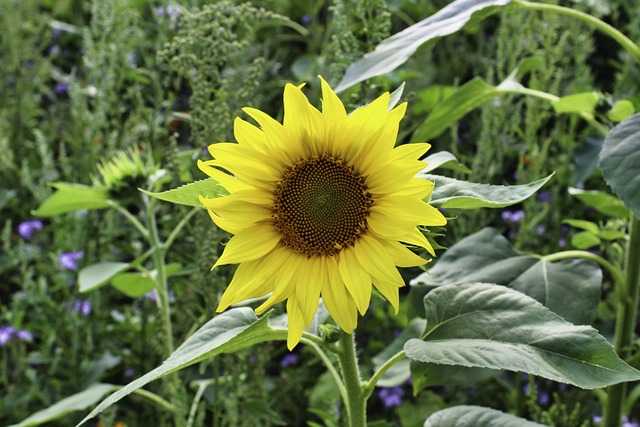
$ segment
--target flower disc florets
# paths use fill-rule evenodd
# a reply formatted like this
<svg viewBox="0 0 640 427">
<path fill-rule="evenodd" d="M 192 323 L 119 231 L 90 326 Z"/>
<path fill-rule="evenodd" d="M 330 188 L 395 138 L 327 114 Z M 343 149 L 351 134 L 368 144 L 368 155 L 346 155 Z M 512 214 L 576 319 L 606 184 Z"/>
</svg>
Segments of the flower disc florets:
<svg viewBox="0 0 640 427">
<path fill-rule="evenodd" d="M 282 244 L 295 252 L 303 253 L 309 257 L 319 255 L 334 256 L 347 245 L 353 246 L 358 236 L 367 229 L 366 220 L 369 208 L 373 203 L 372 196 L 367 190 L 363 177 L 341 160 L 327 155 L 323 155 L 297 162 L 294 166 L 285 170 L 283 180 L 277 183 L 275 194 L 274 212 L 275 226 L 282 234 Z"/>
</svg>

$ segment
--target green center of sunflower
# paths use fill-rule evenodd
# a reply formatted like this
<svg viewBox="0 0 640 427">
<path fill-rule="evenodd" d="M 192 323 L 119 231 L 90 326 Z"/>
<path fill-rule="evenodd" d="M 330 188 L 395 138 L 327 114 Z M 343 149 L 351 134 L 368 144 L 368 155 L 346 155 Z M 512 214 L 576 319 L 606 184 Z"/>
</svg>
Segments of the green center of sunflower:
<svg viewBox="0 0 640 427">
<path fill-rule="evenodd" d="M 367 217 L 369 208 L 373 203 L 372 196 L 367 190 L 364 180 L 352 167 L 347 166 L 342 160 L 326 155 L 300 161 L 283 172 L 283 179 L 279 182 L 275 192 L 274 217 L 276 227 L 282 234 L 282 243 L 296 252 L 304 253 L 309 257 L 317 255 L 333 256 L 341 251 L 343 247 L 354 244 L 360 234 L 367 229 Z"/>
</svg>

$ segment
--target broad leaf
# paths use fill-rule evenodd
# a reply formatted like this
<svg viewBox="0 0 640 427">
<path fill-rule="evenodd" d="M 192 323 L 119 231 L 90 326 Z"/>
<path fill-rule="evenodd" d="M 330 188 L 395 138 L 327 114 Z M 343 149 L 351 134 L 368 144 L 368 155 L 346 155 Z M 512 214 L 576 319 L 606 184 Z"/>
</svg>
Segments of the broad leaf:
<svg viewBox="0 0 640 427">
<path fill-rule="evenodd" d="M 456 171 L 466 173 L 471 173 L 470 169 L 464 165 L 458 162 L 457 158 L 451 153 L 447 151 L 441 151 L 430 155 L 422 160 L 428 164 L 420 173 L 426 174 L 438 168 L 442 168 Z"/>
<path fill-rule="evenodd" d="M 111 282 L 114 287 L 126 295 L 133 298 L 141 296 L 154 289 L 156 283 L 148 274 L 142 273 L 123 273 L 114 277 Z"/>
<path fill-rule="evenodd" d="M 576 188 L 569 188 L 568 190 L 569 194 L 574 196 L 588 206 L 595 208 L 600 213 L 614 218 L 627 219 L 630 213 L 628 209 L 621 200 L 614 196 L 604 192 L 598 191 L 589 191 Z"/>
<path fill-rule="evenodd" d="M 509 186 L 495 185 L 472 183 L 441 176 L 421 173 L 417 176 L 433 181 L 435 186 L 429 203 L 437 207 L 464 209 L 489 208 L 501 208 L 521 202 L 528 198 L 541 188 L 554 174 L 528 184 Z"/>
<path fill-rule="evenodd" d="M 534 298 L 567 320 L 579 324 L 591 324 L 595 318 L 600 297 L 602 281 L 602 273 L 597 264 L 587 260 L 567 260 L 551 263 L 538 255 L 520 253 L 496 229 L 486 228 L 461 240 L 446 251 L 428 273 L 422 273 L 409 283 L 415 288 L 422 284 L 430 287 L 475 282 L 495 283 L 516 289 Z M 414 292 L 419 296 L 421 292 Z"/>
<path fill-rule="evenodd" d="M 241 307 L 229 310 L 213 318 L 192 335 L 159 366 L 111 395 L 100 404 L 77 425 L 81 425 L 124 397 L 152 381 L 206 359 L 222 353 L 235 352 L 261 342 L 272 340 L 286 340 L 287 333 L 286 329 L 275 330 L 268 326 L 268 314 L 258 320 L 252 308 Z"/>
<path fill-rule="evenodd" d="M 403 350 L 404 343 L 411 338 L 418 338 L 426 327 L 426 323 L 424 319 L 416 318 L 411 321 L 407 327 L 403 330 L 401 334 L 392 341 L 390 345 L 372 359 L 376 371 L 396 354 Z M 402 385 L 411 375 L 409 366 L 411 362 L 405 358 L 394 364 L 380 379 L 376 385 L 380 387 L 392 387 Z"/>
<path fill-rule="evenodd" d="M 582 112 L 592 114 L 594 113 L 596 105 L 600 99 L 600 95 L 596 92 L 586 92 L 582 93 L 578 93 L 569 95 L 562 97 L 557 100 L 552 102 L 552 106 L 557 113 L 580 113 Z"/>
<path fill-rule="evenodd" d="M 416 394 L 426 387 L 441 386 L 467 385 L 477 383 L 488 378 L 495 377 L 501 371 L 492 369 L 473 367 L 454 366 L 430 363 L 424 363 L 411 361 L 410 366 L 410 373 L 413 386 L 414 394 Z"/>
<path fill-rule="evenodd" d="M 460 405 L 444 409 L 437 412 L 428 417 L 424 424 L 424 427 L 540 427 L 544 425 L 536 423 L 493 409 L 477 406 Z"/>
<path fill-rule="evenodd" d="M 627 100 L 621 100 L 616 102 L 609 112 L 607 113 L 607 117 L 612 121 L 616 123 L 620 122 L 630 117 L 635 113 L 635 109 L 634 105 L 631 101 Z"/>
<path fill-rule="evenodd" d="M 494 86 L 490 85 L 480 78 L 475 78 L 460 87 L 450 96 L 436 107 L 423 123 L 417 129 L 412 139 L 418 141 L 427 141 L 436 137 L 446 130 L 446 128 L 477 108 L 483 105 L 502 93 Z"/>
<path fill-rule="evenodd" d="M 633 213 L 636 218 L 640 218 L 640 114 L 636 114 L 614 127 L 606 138 L 600 156 L 599 164 L 607 184 L 611 186 L 614 192 Z"/>
<path fill-rule="evenodd" d="M 80 292 L 86 292 L 91 291 L 105 284 L 113 277 L 119 273 L 127 269 L 130 265 L 129 263 L 115 262 L 105 262 L 101 263 L 95 264 L 86 267 L 80 270 L 78 279 L 79 289 Z"/>
<path fill-rule="evenodd" d="M 469 23 L 477 22 L 495 12 L 499 7 L 503 7 L 509 4 L 512 0 L 459 0 L 451 3 L 430 17 L 411 26 L 385 40 L 375 48 L 373 52 L 368 53 L 362 58 L 349 66 L 342 80 L 336 88 L 336 92 L 340 92 L 366 79 L 388 73 L 404 63 L 420 46 L 428 42 L 453 33 L 459 30 Z"/>
<path fill-rule="evenodd" d="M 628 365 L 616 355 L 611 344 L 594 329 L 587 326 L 576 326 L 566 321 L 532 298 L 514 290 L 497 285 L 476 283 L 470 284 L 442 286 L 427 294 L 424 301 L 427 320 L 427 327 L 423 336 L 425 340 L 411 339 L 405 345 L 405 351 L 408 357 L 419 362 L 521 371 L 588 389 L 605 387 L 613 384 L 640 379 L 640 372 Z"/>
<path fill-rule="evenodd" d="M 109 199 L 107 190 L 104 188 L 91 187 L 86 185 L 67 183 L 54 183 L 53 185 L 57 191 L 44 201 L 34 213 L 35 216 L 41 216 L 45 217 L 58 215 L 78 210 L 89 209 L 103 209 L 109 207 Z"/>
<path fill-rule="evenodd" d="M 598 135 L 596 136 L 588 136 L 583 143 L 579 145 L 574 149 L 573 156 L 573 162 L 575 166 L 573 177 L 573 182 L 583 182 L 592 175 L 598 165 L 598 157 L 604 142 L 604 137 Z"/>
<path fill-rule="evenodd" d="M 47 408 L 33 414 L 19 423 L 8 427 L 24 427 L 40 425 L 60 418 L 69 413 L 84 410 L 93 406 L 108 393 L 119 386 L 108 384 L 94 384 L 87 389 L 66 398 L 58 402 Z"/>
<path fill-rule="evenodd" d="M 152 192 L 140 190 L 150 196 L 168 202 L 196 207 L 204 207 L 197 197 L 200 195 L 209 198 L 216 198 L 227 194 L 226 190 L 213 179 L 209 178 L 181 186 L 177 188 L 161 192 Z"/>
</svg>

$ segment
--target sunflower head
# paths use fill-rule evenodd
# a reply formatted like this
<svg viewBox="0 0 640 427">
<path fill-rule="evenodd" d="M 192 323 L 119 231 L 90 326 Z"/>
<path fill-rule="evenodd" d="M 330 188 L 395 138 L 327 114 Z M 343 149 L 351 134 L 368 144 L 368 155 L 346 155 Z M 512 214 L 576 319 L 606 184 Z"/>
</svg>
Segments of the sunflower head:
<svg viewBox="0 0 640 427">
<path fill-rule="evenodd" d="M 145 187 L 150 176 L 157 170 L 156 166 L 149 162 L 144 160 L 139 150 L 131 148 L 119 151 L 110 159 L 102 162 L 97 166 L 98 172 L 98 176 L 93 178 L 94 185 L 106 188 L 111 198 L 127 204 L 137 197 L 139 194 L 138 188 Z"/>
<path fill-rule="evenodd" d="M 220 300 L 218 312 L 243 300 L 270 295 L 256 311 L 260 314 L 275 304 L 286 300 L 289 323 L 288 347 L 292 348 L 300 341 L 304 327 L 310 327 L 320 297 L 342 331 L 350 332 L 356 327 L 358 316 L 368 310 L 373 286 L 398 310 L 399 288 L 405 284 L 397 268 L 422 265 L 428 262 L 408 249 L 407 245 L 423 248 L 434 256 L 433 247 L 420 230 L 446 225 L 445 216 L 427 203 L 434 183 L 414 176 L 426 166 L 418 159 L 430 148 L 429 144 L 408 144 L 395 147 L 399 124 L 406 111 L 406 103 L 389 110 L 390 95 L 386 93 L 367 105 L 348 115 L 342 103 L 326 82 L 321 78 L 323 105 L 322 112 L 311 105 L 299 87 L 289 84 L 284 89 L 284 121 L 280 123 L 261 111 L 250 108 L 243 109 L 259 126 L 237 118 L 233 127 L 237 143 L 216 143 L 208 147 L 213 160 L 197 162 L 200 169 L 225 188 L 229 195 L 213 199 L 200 197 L 215 224 L 233 235 L 215 265 L 238 264 L 234 277 Z"/>
</svg>

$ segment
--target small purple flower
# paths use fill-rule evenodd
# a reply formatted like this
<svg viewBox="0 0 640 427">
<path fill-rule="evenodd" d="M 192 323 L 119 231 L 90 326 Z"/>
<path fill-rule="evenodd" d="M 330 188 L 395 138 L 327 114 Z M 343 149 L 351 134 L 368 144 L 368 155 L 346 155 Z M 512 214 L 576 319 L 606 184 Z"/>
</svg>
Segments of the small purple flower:
<svg viewBox="0 0 640 427">
<path fill-rule="evenodd" d="M 61 50 L 59 45 L 55 44 L 53 44 L 48 48 L 48 52 L 50 56 L 52 56 L 57 55 L 60 51 Z"/>
<path fill-rule="evenodd" d="M 67 93 L 69 88 L 69 84 L 66 82 L 59 82 L 55 84 L 54 88 L 54 92 L 59 95 L 63 95 Z"/>
<path fill-rule="evenodd" d="M 558 246 L 561 248 L 565 247 L 566 246 L 566 242 L 564 238 L 561 238 L 558 242 Z"/>
<path fill-rule="evenodd" d="M 77 251 L 75 252 L 64 252 L 60 254 L 59 261 L 63 269 L 72 270 L 74 271 L 78 269 L 77 261 L 79 261 L 83 256 L 83 251 Z"/>
<path fill-rule="evenodd" d="M 15 329 L 13 326 L 6 326 L 8 327 L 0 328 L 0 346 L 5 346 L 6 344 L 13 336 Z"/>
<path fill-rule="evenodd" d="M 157 302 L 158 297 L 157 293 L 155 289 L 152 290 L 148 292 L 143 295 L 145 298 L 150 300 L 154 302 Z"/>
<path fill-rule="evenodd" d="M 394 387 L 386 388 L 381 388 L 378 393 L 379 398 L 383 401 L 383 405 L 387 408 L 395 407 L 400 405 L 405 392 L 403 388 L 399 386 Z"/>
<path fill-rule="evenodd" d="M 158 18 L 162 18 L 163 17 L 165 12 L 164 7 L 160 6 L 157 6 L 155 10 L 156 15 Z"/>
<path fill-rule="evenodd" d="M 75 312 L 80 313 L 84 316 L 86 316 L 91 313 L 91 305 L 89 301 L 87 300 L 76 300 L 74 301 L 73 310 Z"/>
<path fill-rule="evenodd" d="M 294 365 L 298 362 L 298 354 L 296 353 L 287 353 L 282 359 L 280 363 L 281 367 L 286 367 Z"/>
<path fill-rule="evenodd" d="M 570 226 L 566 224 L 563 224 L 561 227 L 561 234 L 565 235 L 569 232 L 570 228 Z"/>
<path fill-rule="evenodd" d="M 550 394 L 544 391 L 540 391 L 538 395 L 538 403 L 542 406 L 547 406 L 550 402 Z"/>
<path fill-rule="evenodd" d="M 312 21 L 312 19 L 310 15 L 306 14 L 300 18 L 300 23 L 305 26 L 309 25 Z"/>
<path fill-rule="evenodd" d="M 27 240 L 31 238 L 35 232 L 43 229 L 43 225 L 41 221 L 37 220 L 28 220 L 30 221 L 25 221 L 19 224 L 18 229 L 18 233 L 23 239 Z"/>
<path fill-rule="evenodd" d="M 603 421 L 603 417 L 599 415 L 594 415 L 592 418 L 593 422 L 596 423 L 601 423 Z"/>
<path fill-rule="evenodd" d="M 33 336 L 32 333 L 26 330 L 22 329 L 18 329 L 15 333 L 15 337 L 20 340 L 29 342 L 33 340 Z"/>
<path fill-rule="evenodd" d="M 181 9 L 179 5 L 171 4 L 169 4 L 165 10 L 165 8 L 160 6 L 155 9 L 156 15 L 159 18 L 163 18 L 165 15 L 171 18 L 175 18 L 179 16 L 181 13 Z"/>
<path fill-rule="evenodd" d="M 505 221 L 515 223 L 520 221 L 524 218 L 525 214 L 523 210 L 511 211 L 506 210 L 501 213 L 501 218 Z"/>
<path fill-rule="evenodd" d="M 537 198 L 538 201 L 545 202 L 549 202 L 551 199 L 551 195 L 550 193 L 546 191 L 541 191 L 543 192 L 538 193 Z"/>
<path fill-rule="evenodd" d="M 536 232 L 539 236 L 540 235 L 544 234 L 545 230 L 545 226 L 543 225 L 538 225 L 536 228 Z"/>
<path fill-rule="evenodd" d="M 125 378 L 130 379 L 131 379 L 135 376 L 136 372 L 137 371 L 133 368 L 129 368 L 125 370 L 124 373 Z"/>
</svg>

